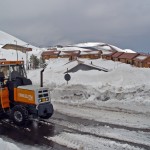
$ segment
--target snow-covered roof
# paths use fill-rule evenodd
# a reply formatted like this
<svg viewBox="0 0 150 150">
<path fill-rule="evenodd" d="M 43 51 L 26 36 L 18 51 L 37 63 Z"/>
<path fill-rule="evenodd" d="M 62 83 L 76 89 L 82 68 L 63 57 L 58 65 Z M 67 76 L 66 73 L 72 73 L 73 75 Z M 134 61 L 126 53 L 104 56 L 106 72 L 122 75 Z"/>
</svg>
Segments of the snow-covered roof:
<svg viewBox="0 0 150 150">
<path fill-rule="evenodd" d="M 74 51 L 61 51 L 59 55 L 61 56 L 64 55 L 77 55 L 81 52 L 78 50 Z"/>
<path fill-rule="evenodd" d="M 142 60 L 146 59 L 148 56 L 138 56 L 135 58 Z"/>
<path fill-rule="evenodd" d="M 103 55 L 105 55 L 114 53 L 114 51 L 104 51 L 103 49 L 102 54 Z"/>
<path fill-rule="evenodd" d="M 77 47 L 70 47 L 72 46 L 69 47 L 57 48 L 57 50 L 62 51 L 89 51 L 91 50 L 83 48 Z"/>
<path fill-rule="evenodd" d="M 48 50 L 50 51 L 43 51 L 41 55 L 57 55 L 61 52 L 59 51 L 55 51 L 57 50 L 53 51 L 52 51 Z"/>
<path fill-rule="evenodd" d="M 87 55 L 92 54 L 99 54 L 101 52 L 97 51 L 82 51 L 81 50 L 80 55 L 82 55 L 89 54 Z"/>
<path fill-rule="evenodd" d="M 136 53 L 136 52 L 130 49 L 124 49 L 125 52 L 130 53 Z"/>
<path fill-rule="evenodd" d="M 150 58 L 150 55 L 146 54 L 141 54 L 134 59 L 134 60 L 138 60 L 142 61 L 148 58 L 149 56 Z"/>
</svg>

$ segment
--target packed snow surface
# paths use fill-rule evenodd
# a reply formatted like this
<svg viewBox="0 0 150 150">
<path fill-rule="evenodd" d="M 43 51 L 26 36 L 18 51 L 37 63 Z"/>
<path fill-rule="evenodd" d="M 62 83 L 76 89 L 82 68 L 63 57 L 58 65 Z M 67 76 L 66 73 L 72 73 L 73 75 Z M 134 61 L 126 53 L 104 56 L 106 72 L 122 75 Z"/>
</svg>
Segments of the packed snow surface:
<svg viewBox="0 0 150 150">
<path fill-rule="evenodd" d="M 20 148 L 19 148 L 15 145 L 13 143 L 7 142 L 0 138 L 0 149 L 3 150 L 20 150 Z"/>
</svg>

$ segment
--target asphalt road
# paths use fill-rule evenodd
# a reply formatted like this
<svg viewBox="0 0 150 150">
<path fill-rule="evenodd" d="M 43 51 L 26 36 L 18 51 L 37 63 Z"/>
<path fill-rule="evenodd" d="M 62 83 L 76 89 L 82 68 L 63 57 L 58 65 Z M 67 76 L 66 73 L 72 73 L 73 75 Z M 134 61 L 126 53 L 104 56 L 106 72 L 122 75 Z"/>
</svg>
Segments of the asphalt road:
<svg viewBox="0 0 150 150">
<path fill-rule="evenodd" d="M 140 143 L 136 143 L 126 140 L 119 139 L 102 136 L 97 134 L 93 134 L 89 132 L 84 132 L 61 124 L 55 123 L 54 122 L 54 121 L 61 122 L 66 121 L 73 124 L 79 124 L 83 126 L 84 127 L 88 126 L 99 127 L 108 126 L 111 128 L 124 129 L 130 132 L 134 131 L 139 132 L 149 133 L 150 129 L 144 129 L 129 127 L 124 126 L 120 125 L 112 124 L 105 122 L 100 122 L 92 121 L 90 120 L 77 117 L 73 117 L 62 114 L 55 111 L 55 112 L 51 119 L 47 120 L 35 120 L 30 124 L 25 127 L 19 127 L 15 125 L 8 119 L 1 119 L 0 122 L 0 135 L 12 140 L 18 143 L 31 146 L 36 147 L 39 149 L 46 150 L 72 150 L 64 146 L 58 144 L 48 139 L 48 137 L 52 137 L 59 134 L 60 133 L 66 131 L 64 132 L 78 133 L 84 135 L 91 135 L 98 138 L 101 138 L 113 141 L 124 144 L 129 144 L 129 145 L 149 150 L 150 148 L 149 146 Z"/>
</svg>

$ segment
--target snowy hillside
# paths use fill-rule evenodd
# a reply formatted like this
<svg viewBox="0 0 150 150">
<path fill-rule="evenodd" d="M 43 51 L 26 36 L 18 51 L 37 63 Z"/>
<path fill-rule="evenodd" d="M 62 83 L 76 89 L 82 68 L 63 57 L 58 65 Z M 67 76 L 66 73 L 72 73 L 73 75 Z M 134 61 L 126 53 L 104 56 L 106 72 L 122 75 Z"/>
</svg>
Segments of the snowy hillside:
<svg viewBox="0 0 150 150">
<path fill-rule="evenodd" d="M 0 45 L 11 44 L 16 44 L 15 40 L 16 42 L 17 40 L 17 44 L 20 45 L 26 45 L 27 43 L 15 37 L 4 32 L 0 31 Z"/>
<path fill-rule="evenodd" d="M 9 34 L 2 31 L 0 31 L 0 45 L 1 47 L 6 44 L 17 44 L 18 45 L 27 47 L 28 44 L 28 47 L 35 49 L 36 49 L 38 48 L 32 45 L 29 44 L 31 43 L 27 43 Z"/>
<path fill-rule="evenodd" d="M 21 46 L 28 47 L 32 48 L 32 51 L 30 52 L 28 52 L 29 57 L 28 57 L 29 59 L 32 54 L 33 54 L 39 57 L 40 57 L 42 52 L 46 50 L 46 48 L 39 48 L 32 45 L 29 44 L 31 43 L 27 43 L 17 38 L 2 31 L 0 31 L 0 58 L 6 58 L 8 60 L 16 60 L 17 54 L 16 56 L 16 51 L 14 50 L 10 50 L 2 49 L 2 45 L 3 46 L 6 44 L 16 44 Z M 24 59 L 22 60 L 26 61 L 26 54 L 23 53 L 18 51 L 18 56 L 19 60 L 20 60 Z"/>
<path fill-rule="evenodd" d="M 8 60 L 16 60 L 15 50 L 5 50 L 1 48 L 3 46 L 6 44 L 18 44 L 18 45 L 32 48 L 32 52 L 30 52 L 28 53 L 29 57 L 29 59 L 32 54 L 35 54 L 39 59 L 42 53 L 42 52 L 48 50 L 45 48 L 40 48 L 30 45 L 30 43 L 27 43 L 17 38 L 2 31 L 0 31 L 0 54 L 0 58 L 6 58 Z M 74 50 L 81 51 L 88 51 L 92 50 L 92 48 L 96 50 L 102 50 L 105 54 L 107 51 L 114 50 L 121 52 L 126 52 L 133 53 L 135 52 L 129 49 L 126 49 L 124 50 L 115 46 L 109 44 L 97 42 L 88 42 L 86 43 L 81 43 L 77 44 L 70 46 L 72 45 L 65 47 L 61 48 L 57 48 L 57 50 L 62 51 L 76 51 Z M 26 61 L 26 57 L 24 53 L 18 52 L 19 59 L 22 60 Z"/>
<path fill-rule="evenodd" d="M 130 49 L 122 49 L 117 47 L 113 45 L 108 44 L 99 42 L 86 42 L 88 43 L 83 43 L 75 44 L 74 46 L 78 47 L 87 48 L 87 47 L 90 48 L 90 47 L 93 48 L 103 50 L 103 51 L 112 50 L 112 49 L 118 51 L 119 52 L 123 52 L 134 53 L 136 52 Z"/>
</svg>

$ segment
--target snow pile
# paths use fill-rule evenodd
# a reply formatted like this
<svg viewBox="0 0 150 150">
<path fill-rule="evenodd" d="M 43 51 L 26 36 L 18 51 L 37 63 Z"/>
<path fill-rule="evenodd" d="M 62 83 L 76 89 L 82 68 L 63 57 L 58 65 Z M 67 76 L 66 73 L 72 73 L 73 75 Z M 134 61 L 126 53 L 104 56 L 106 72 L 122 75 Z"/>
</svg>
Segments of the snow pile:
<svg viewBox="0 0 150 150">
<path fill-rule="evenodd" d="M 11 143 L 4 141 L 0 138 L 0 146 L 1 148 L 0 149 L 5 150 L 20 150 L 17 146 L 12 143 Z"/>
<path fill-rule="evenodd" d="M 67 70 L 67 68 L 70 69 L 78 64 L 77 61 L 70 62 L 66 59 L 59 59 L 52 59 L 47 61 L 48 65 L 44 73 L 44 86 L 50 87 L 52 101 L 68 104 L 84 104 L 95 105 L 99 108 L 102 105 L 108 105 L 113 107 L 117 106 L 118 107 L 122 107 L 127 109 L 136 110 L 143 112 L 149 111 L 148 108 L 143 109 L 142 105 L 146 107 L 150 106 L 150 99 L 149 101 L 150 93 L 150 82 L 149 78 L 150 73 L 150 69 L 142 68 L 136 68 L 124 63 L 117 62 L 99 59 L 95 60 L 92 60 L 93 66 L 98 66 L 109 70 L 109 72 L 97 71 L 98 70 L 84 71 L 80 70 L 74 73 L 70 73 L 71 77 L 68 86 L 64 78 L 64 74 Z M 28 72 L 28 76 L 33 82 L 33 84 L 40 85 L 40 69 L 36 70 L 32 70 Z M 83 60 L 81 61 L 86 64 L 90 64 L 91 60 Z"/>
<path fill-rule="evenodd" d="M 89 49 L 77 47 L 69 46 L 70 47 L 57 48 L 58 51 L 91 51 Z"/>
<path fill-rule="evenodd" d="M 98 66 L 104 68 L 109 69 L 109 72 L 97 71 L 98 70 L 84 71 L 79 70 L 78 72 L 69 74 L 73 77 L 72 78 L 69 82 L 69 85 L 79 84 L 84 85 L 89 85 L 95 87 L 100 87 L 106 85 L 114 87 L 130 88 L 141 85 L 150 85 L 150 80 L 148 80 L 149 78 L 150 70 L 145 68 L 138 68 L 130 66 L 130 65 L 118 62 L 111 61 L 99 59 L 95 60 L 92 60 L 92 62 L 93 66 Z M 52 59 L 47 62 L 48 64 L 47 68 L 45 69 L 44 76 L 45 83 L 50 85 L 51 83 L 55 81 L 55 83 L 59 86 L 65 84 L 66 82 L 64 79 L 64 74 L 67 70 L 67 68 L 70 69 L 78 64 L 77 61 L 70 62 L 66 59 L 61 58 L 59 59 Z M 40 69 L 38 70 L 31 70 L 29 73 L 29 77 L 34 76 L 33 82 L 35 81 L 40 82 L 36 79 L 39 78 Z M 82 62 L 86 64 L 90 64 L 91 60 L 81 60 Z"/>
</svg>

